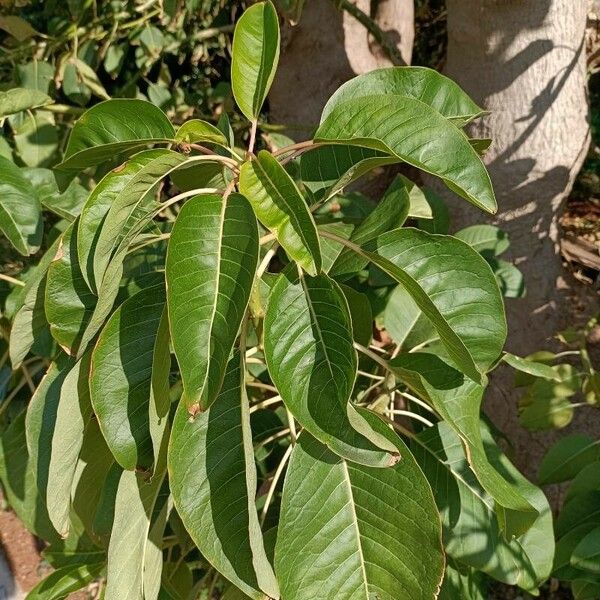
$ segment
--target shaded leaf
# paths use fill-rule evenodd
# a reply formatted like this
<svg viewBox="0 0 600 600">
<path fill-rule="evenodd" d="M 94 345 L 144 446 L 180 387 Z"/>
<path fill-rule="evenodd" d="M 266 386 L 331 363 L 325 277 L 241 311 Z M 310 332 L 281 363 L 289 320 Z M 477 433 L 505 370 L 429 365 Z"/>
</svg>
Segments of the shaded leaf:
<svg viewBox="0 0 600 600">
<path fill-rule="evenodd" d="M 0 92 L 0 118 L 22 111 L 37 108 L 53 102 L 51 98 L 45 93 L 41 91 L 24 88 L 14 88 Z"/>
<path fill-rule="evenodd" d="M 187 121 L 178 128 L 175 138 L 178 142 L 189 143 L 206 142 L 213 143 L 218 145 L 227 146 L 228 142 L 223 133 L 215 126 L 205 121 L 198 119 L 193 119 Z"/>
<path fill-rule="evenodd" d="M 83 588 L 100 576 L 105 567 L 104 563 L 95 563 L 97 564 L 77 565 L 62 567 L 52 572 L 36 585 L 28 594 L 26 600 L 61 600 L 66 597 L 71 593 Z"/>
<path fill-rule="evenodd" d="M 574 433 L 561 439 L 552 446 L 542 460 L 538 473 L 538 480 L 541 485 L 556 483 L 573 479 L 585 466 L 600 460 L 600 442 L 584 434 Z"/>
</svg>

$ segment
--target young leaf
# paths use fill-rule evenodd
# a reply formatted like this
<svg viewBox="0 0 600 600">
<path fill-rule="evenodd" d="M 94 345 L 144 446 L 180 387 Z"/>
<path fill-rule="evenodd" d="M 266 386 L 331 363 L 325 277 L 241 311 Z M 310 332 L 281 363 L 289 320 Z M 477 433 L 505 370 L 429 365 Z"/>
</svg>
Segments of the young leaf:
<svg viewBox="0 0 600 600">
<path fill-rule="evenodd" d="M 0 229 L 19 253 L 25 256 L 35 253 L 40 247 L 43 232 L 41 214 L 41 207 L 39 201 L 32 185 L 23 175 L 18 167 L 8 159 L 0 156 Z"/>
<path fill-rule="evenodd" d="M 227 146 L 228 142 L 223 133 L 215 126 L 205 121 L 198 119 L 187 120 L 183 125 L 178 128 L 175 138 L 178 143 L 188 143 L 207 142 L 223 146 Z"/>
<path fill-rule="evenodd" d="M 323 443 L 340 456 L 366 465 L 383 467 L 393 465 L 397 458 L 396 448 L 371 428 L 349 402 L 357 371 L 357 358 L 353 345 L 351 320 L 346 300 L 338 285 L 327 276 L 307 277 L 290 276 L 285 271 L 279 277 L 271 292 L 264 322 L 264 348 L 269 372 L 286 406 L 302 426 Z"/>
<path fill-rule="evenodd" d="M 342 85 L 331 97 L 324 108 L 321 117 L 322 123 L 337 106 L 349 100 L 366 96 L 387 95 L 391 94 L 418 100 L 426 104 L 457 125 L 462 126 L 484 113 L 455 82 L 432 69 L 421 67 L 394 67 L 375 70 L 355 77 Z"/>
<path fill-rule="evenodd" d="M 275 555 L 276 572 L 282 587 L 282 597 L 288 600 L 302 600 L 310 598 L 351 598 L 359 600 L 408 598 L 425 600 L 436 597 L 444 571 L 444 557 L 441 545 L 441 527 L 430 487 L 407 447 L 377 416 L 365 414 L 372 426 L 393 442 L 403 459 L 391 469 L 375 469 L 347 461 L 335 455 L 306 432 L 301 434 L 293 451 L 285 481 Z"/>
<path fill-rule="evenodd" d="M 250 427 L 248 402 L 245 390 L 243 357 L 236 351 L 229 363 L 221 391 L 217 399 L 208 410 L 191 419 L 183 403 L 178 407 L 171 435 L 168 461 L 171 488 L 178 513 L 197 547 L 216 569 L 254 600 L 263 600 L 266 594 L 272 598 L 279 598 L 278 587 L 271 567 L 266 556 L 255 506 L 256 474 Z"/>
<path fill-rule="evenodd" d="M 400 96 L 388 95 L 384 96 L 365 96 L 349 100 L 336 106 L 320 126 L 315 135 L 315 141 L 336 144 L 361 146 L 384 152 L 426 172 L 441 178 L 451 190 L 487 212 L 494 213 L 497 207 L 490 179 L 483 163 L 462 132 L 436 111 L 418 100 Z"/>
<path fill-rule="evenodd" d="M 498 527 L 493 500 L 484 490 L 471 472 L 461 439 L 447 423 L 441 422 L 421 432 L 411 443 L 411 449 L 433 487 L 434 495 L 442 517 L 444 543 L 447 554 L 456 560 L 486 573 L 495 579 L 533 592 L 550 574 L 554 552 L 551 511 L 543 492 L 530 483 L 515 469 L 501 452 L 486 428 L 481 428 L 487 457 L 496 467 L 509 473 L 519 490 L 540 513 L 528 533 L 506 541 Z M 463 543 L 468 535 L 469 544 Z"/>
<path fill-rule="evenodd" d="M 459 436 L 466 448 L 470 466 L 485 491 L 494 499 L 500 530 L 504 532 L 507 539 L 525 533 L 539 515 L 518 488 L 507 480 L 490 463 L 486 455 L 480 429 L 480 412 L 483 388 L 472 381 L 466 380 L 462 374 L 445 363 L 437 355 L 421 352 L 400 354 L 389 363 L 396 373 L 398 378 L 418 395 L 428 401 Z"/>
<path fill-rule="evenodd" d="M 280 38 L 278 16 L 272 3 L 268 1 L 257 3 L 246 9 L 238 21 L 235 29 L 232 50 L 231 78 L 234 97 L 242 113 L 251 121 L 255 121 L 258 117 L 263 103 L 271 86 L 277 67 L 279 56 L 279 46 Z"/>
<path fill-rule="evenodd" d="M 170 326 L 174 350 L 181 370 L 186 406 L 193 412 L 207 409 L 216 398 L 222 383 L 228 359 L 248 304 L 258 260 L 258 229 L 255 216 L 248 201 L 239 194 L 232 194 L 227 198 L 211 195 L 194 197 L 184 204 L 174 225 L 169 243 L 166 264 L 167 296 Z"/>
<path fill-rule="evenodd" d="M 150 407 L 155 343 L 165 303 L 164 286 L 160 285 L 145 289 L 123 303 L 113 314 L 100 335 L 92 356 L 92 369 L 90 379 L 90 389 L 92 404 L 103 434 L 116 460 L 124 469 L 149 468 L 155 460 L 150 432 Z"/>
<path fill-rule="evenodd" d="M 306 203 L 292 178 L 272 155 L 266 151 L 260 151 L 256 159 L 246 162 L 242 166 L 240 176 L 240 191 L 248 198 L 258 218 L 276 237 L 291 259 L 295 261 L 309 274 L 316 275 L 321 269 L 321 252 L 315 223 Z"/>
<path fill-rule="evenodd" d="M 114 158 L 119 154 L 131 149 L 153 143 L 172 142 L 176 132 L 164 113 L 152 103 L 137 99 L 114 99 L 99 103 L 85 112 L 75 124 L 69 138 L 64 160 L 57 168 L 65 170 L 80 170 Z"/>
</svg>

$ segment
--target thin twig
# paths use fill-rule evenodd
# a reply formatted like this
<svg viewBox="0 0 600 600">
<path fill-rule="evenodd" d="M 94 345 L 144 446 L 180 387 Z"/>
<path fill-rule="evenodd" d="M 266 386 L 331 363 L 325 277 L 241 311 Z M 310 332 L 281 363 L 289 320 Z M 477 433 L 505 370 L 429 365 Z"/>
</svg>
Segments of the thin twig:
<svg viewBox="0 0 600 600">
<path fill-rule="evenodd" d="M 22 287 L 26 285 L 25 282 L 22 281 L 5 274 L 1 273 L 0 274 L 0 280 L 3 280 L 14 285 L 20 286 Z"/>
<path fill-rule="evenodd" d="M 286 450 L 275 472 L 269 488 L 261 514 L 260 520 L 261 528 L 264 524 L 269 506 L 270 506 L 277 484 L 282 474 L 286 464 L 291 454 L 294 445 L 290 445 Z"/>
</svg>

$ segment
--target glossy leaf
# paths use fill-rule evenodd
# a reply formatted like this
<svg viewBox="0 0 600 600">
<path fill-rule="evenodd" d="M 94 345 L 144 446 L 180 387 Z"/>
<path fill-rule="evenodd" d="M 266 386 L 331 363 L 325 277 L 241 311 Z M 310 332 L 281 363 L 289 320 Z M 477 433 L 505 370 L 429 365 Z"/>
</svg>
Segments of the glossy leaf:
<svg viewBox="0 0 600 600">
<path fill-rule="evenodd" d="M 210 563 L 252 599 L 262 600 L 266 597 L 279 598 L 279 592 L 271 567 L 266 556 L 255 506 L 256 475 L 249 418 L 249 409 L 244 384 L 244 365 L 237 351 L 229 363 L 220 394 L 208 410 L 191 419 L 183 403 L 178 407 L 171 435 L 169 454 L 170 484 L 177 510 L 194 542 Z"/>
<path fill-rule="evenodd" d="M 123 188 L 115 196 L 102 222 L 100 233 L 95 242 L 93 258 L 94 281 L 97 288 L 101 283 L 108 265 L 115 252 L 128 246 L 136 235 L 150 222 L 158 206 L 152 193 L 158 183 L 171 172 L 187 161 L 186 156 L 166 149 L 156 149 L 144 153 L 143 166 L 125 181 Z M 136 163 L 141 164 L 139 158 Z M 106 197 L 100 201 L 106 201 Z"/>
<path fill-rule="evenodd" d="M 515 485 L 502 476 L 498 470 L 491 465 L 486 455 L 480 429 L 480 413 L 483 388 L 470 380 L 466 380 L 462 374 L 446 364 L 437 356 L 433 354 L 414 352 L 401 354 L 389 362 L 399 379 L 418 395 L 430 403 L 438 413 L 454 430 L 468 450 L 469 463 L 481 485 L 495 501 L 495 507 L 500 529 L 508 539 L 526 532 L 538 516 L 535 509 Z"/>
<path fill-rule="evenodd" d="M 0 230 L 8 239 L 19 253 L 25 256 L 35 253 L 40 247 L 42 236 L 41 206 L 32 185 L 22 174 L 17 166 L 9 160 L 0 156 Z"/>
<path fill-rule="evenodd" d="M 24 88 L 13 88 L 6 91 L 0 92 L 0 118 L 22 111 L 34 109 L 52 103 L 52 99 L 42 91 Z"/>
<path fill-rule="evenodd" d="M 279 57 L 279 26 L 277 13 L 271 1 L 255 3 L 243 12 L 235 27 L 232 51 L 231 79 L 234 97 L 242 113 L 251 121 L 257 119 L 274 77 Z"/>
<path fill-rule="evenodd" d="M 95 250 L 101 230 L 101 226 L 109 209 L 133 178 L 143 168 L 154 159 L 162 155 L 162 150 L 148 150 L 137 154 L 122 165 L 114 169 L 104 176 L 91 193 L 82 209 L 79 221 L 77 239 L 78 261 L 85 281 L 92 290 L 97 291 L 97 286 L 102 282 L 96 282 L 94 278 L 94 265 L 93 261 Z"/>
<path fill-rule="evenodd" d="M 226 199 L 213 195 L 195 197 L 184 204 L 174 225 L 169 244 L 166 265 L 167 295 L 169 318 L 174 350 L 181 370 L 186 405 L 192 412 L 208 408 L 216 398 L 222 383 L 226 366 L 248 304 L 258 260 L 258 230 L 255 216 L 248 201 L 239 194 L 232 194 Z"/>
<path fill-rule="evenodd" d="M 501 453 L 487 429 L 483 429 L 482 436 L 485 441 L 486 455 L 495 466 L 508 474 L 522 493 L 540 513 L 530 530 L 525 534 L 509 540 L 504 538 L 498 526 L 493 499 L 486 493 L 472 473 L 460 438 L 447 423 L 442 422 L 420 433 L 411 443 L 411 448 L 433 487 L 434 495 L 442 517 L 446 553 L 455 560 L 486 573 L 495 579 L 533 592 L 550 574 L 554 552 L 551 511 L 543 493 L 523 477 Z"/>
<path fill-rule="evenodd" d="M 134 148 L 141 148 L 147 144 L 173 141 L 175 133 L 173 127 L 163 112 L 151 103 L 136 99 L 113 99 L 97 104 L 84 113 L 75 124 L 68 141 L 64 159 L 59 168 L 67 170 L 80 170 L 114 158 L 121 153 Z"/>
<path fill-rule="evenodd" d="M 298 278 L 283 272 L 271 292 L 264 323 L 264 351 L 270 375 L 288 409 L 305 429 L 340 456 L 363 464 L 382 467 L 393 465 L 397 458 L 395 447 L 375 432 L 349 402 L 357 371 L 357 357 L 353 347 L 351 319 L 346 300 L 338 285 L 325 275 Z"/>
<path fill-rule="evenodd" d="M 309 274 L 316 275 L 321 269 L 321 252 L 315 223 L 306 203 L 292 178 L 272 155 L 265 151 L 261 151 L 256 159 L 247 162 L 242 165 L 240 176 L 240 190 L 249 200 L 259 220 L 273 233 L 290 258 L 295 261 Z"/>
<path fill-rule="evenodd" d="M 392 600 L 406 598 L 427 600 L 436 597 L 443 576 L 444 564 L 439 518 L 428 483 L 406 446 L 376 416 L 365 414 L 372 426 L 394 443 L 403 458 L 393 468 L 377 469 L 356 464 L 338 457 L 306 432 L 301 433 L 292 454 L 284 486 L 275 557 L 276 572 L 282 588 L 282 597 L 291 600 L 371 599 Z"/>
<path fill-rule="evenodd" d="M 462 126 L 484 113 L 455 82 L 436 71 L 425 67 L 394 67 L 375 70 L 355 77 L 338 88 L 328 101 L 321 115 L 322 123 L 337 106 L 351 99 L 367 96 L 386 95 L 396 95 L 414 99 L 426 104 L 457 125 Z"/>
<path fill-rule="evenodd" d="M 401 179 L 396 178 L 386 191 L 383 197 L 376 207 L 352 233 L 349 239 L 354 244 L 362 246 L 375 239 L 381 234 L 401 226 L 407 218 L 410 204 L 408 191 Z M 368 260 L 358 255 L 346 246 L 329 271 L 330 275 L 334 277 L 354 273 L 364 268 L 367 264 Z"/>
<path fill-rule="evenodd" d="M 100 427 L 108 445 L 117 461 L 124 469 L 149 468 L 155 460 L 150 432 L 150 409 L 153 365 L 155 343 L 165 303 L 164 286 L 154 286 L 140 292 L 122 304 L 113 314 L 104 328 L 93 351 L 90 384 L 91 399 Z M 159 412 L 164 419 L 164 409 Z"/>
<path fill-rule="evenodd" d="M 498 209 L 489 176 L 481 160 L 462 132 L 436 111 L 420 101 L 400 96 L 384 96 L 365 96 L 349 100 L 336 106 L 320 126 L 315 135 L 315 141 L 336 144 L 361 146 L 384 152 L 426 172 L 441 178 L 451 190 L 480 208 L 492 213 Z"/>
</svg>

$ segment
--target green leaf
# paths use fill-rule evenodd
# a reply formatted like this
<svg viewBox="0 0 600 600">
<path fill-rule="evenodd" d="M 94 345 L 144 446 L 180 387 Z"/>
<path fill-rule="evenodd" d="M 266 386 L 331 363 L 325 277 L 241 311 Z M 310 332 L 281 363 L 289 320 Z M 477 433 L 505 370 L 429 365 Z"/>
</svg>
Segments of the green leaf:
<svg viewBox="0 0 600 600">
<path fill-rule="evenodd" d="M 436 111 L 420 101 L 405 97 L 391 95 L 359 97 L 337 105 L 320 126 L 315 135 L 316 142 L 367 147 L 393 156 L 426 172 L 441 178 L 451 190 L 480 208 L 492 213 L 496 212 L 497 206 L 489 176 L 481 160 L 462 132 Z"/>
<path fill-rule="evenodd" d="M 344 295 L 347 301 L 352 323 L 353 338 L 357 342 L 364 346 L 368 346 L 373 335 L 373 318 L 371 305 L 367 296 L 346 285 L 340 284 L 340 288 Z"/>
<path fill-rule="evenodd" d="M 228 360 L 248 304 L 258 260 L 258 229 L 255 216 L 248 201 L 239 194 L 231 194 L 227 199 L 214 195 L 194 197 L 184 204 L 174 225 L 169 243 L 166 264 L 167 298 L 170 324 L 174 350 L 181 370 L 186 405 L 192 412 L 209 408 L 219 392 Z"/>
<path fill-rule="evenodd" d="M 253 599 L 278 598 L 279 593 L 272 569 L 266 556 L 255 506 L 256 474 L 250 427 L 248 401 L 245 390 L 243 357 L 237 351 L 229 363 L 221 391 L 217 399 L 208 410 L 190 419 L 184 403 L 179 405 L 174 421 L 168 457 L 171 489 L 178 513 L 197 547 L 216 569 Z"/>
<path fill-rule="evenodd" d="M 485 444 L 486 456 L 495 467 L 507 473 L 518 487 L 521 493 L 540 513 L 530 530 L 523 535 L 507 540 L 502 535 L 496 519 L 494 501 L 484 490 L 471 472 L 462 441 L 447 423 L 442 422 L 422 432 L 411 441 L 411 449 L 433 487 L 434 495 L 442 517 L 444 543 L 447 554 L 459 563 L 468 565 L 504 583 L 515 585 L 532 592 L 548 577 L 552 568 L 554 550 L 551 511 L 543 492 L 530 483 L 515 469 L 501 452 L 487 429 L 483 426 L 481 434 Z"/>
<path fill-rule="evenodd" d="M 539 362 L 520 357 L 510 353 L 506 352 L 502 355 L 502 360 L 516 370 L 533 376 L 556 381 L 561 381 L 561 376 L 559 372 L 552 367 L 544 363 Z"/>
<path fill-rule="evenodd" d="M 588 571 L 597 575 L 600 574 L 600 527 L 596 527 L 585 536 L 576 546 L 571 557 L 571 564 L 576 568 Z"/>
<path fill-rule="evenodd" d="M 52 336 L 67 353 L 75 356 L 86 347 L 82 345 L 83 335 L 96 306 L 97 298 L 86 285 L 77 260 L 77 220 L 70 225 L 61 238 L 56 254 L 48 269 L 45 293 L 45 312 Z"/>
<path fill-rule="evenodd" d="M 353 78 L 337 89 L 324 108 L 321 117 L 321 123 L 330 115 L 337 106 L 349 100 L 366 96 L 389 95 L 396 95 L 417 100 L 429 106 L 458 126 L 462 126 L 484 113 L 455 82 L 436 71 L 425 67 L 392 67 L 371 71 Z"/>
<path fill-rule="evenodd" d="M 65 95 L 72 102 L 80 106 L 84 106 L 87 105 L 91 98 L 92 93 L 88 86 L 83 82 L 73 61 L 69 61 L 65 66 L 62 81 L 62 90 Z"/>
<path fill-rule="evenodd" d="M 557 537 L 562 537 L 580 525 L 590 523 L 596 525 L 600 525 L 600 490 L 591 490 L 593 491 L 584 492 L 571 499 L 563 506 L 555 523 L 555 531 Z"/>
<path fill-rule="evenodd" d="M 306 203 L 292 178 L 272 155 L 266 151 L 260 151 L 256 159 L 246 162 L 242 166 L 240 176 L 240 190 L 249 200 L 259 220 L 273 233 L 290 258 L 295 261 L 309 274 L 316 275 L 321 269 L 321 252 L 315 223 Z"/>
<path fill-rule="evenodd" d="M 4 30 L 10 35 L 14 37 L 17 41 L 22 42 L 34 36 L 38 35 L 38 33 L 27 20 L 15 15 L 6 15 L 4 16 L 0 16 L 0 29 Z"/>
<path fill-rule="evenodd" d="M 69 518 L 71 502 L 71 496 L 79 454 L 83 444 L 86 427 L 92 415 L 92 410 L 90 402 L 88 377 L 89 377 L 91 353 L 87 353 L 73 367 L 65 377 L 61 387 L 52 437 L 47 478 L 47 496 L 46 500 L 50 519 L 59 534 L 64 538 L 68 534 L 70 525 Z"/>
<path fill-rule="evenodd" d="M 541 485 L 545 485 L 553 483 L 558 483 L 572 479 L 586 466 L 600 460 L 600 441 L 583 434 L 576 433 L 564 437 L 554 444 L 543 458 L 539 468 L 538 480 Z"/>
<path fill-rule="evenodd" d="M 471 246 L 478 252 L 486 256 L 498 256 L 506 251 L 510 245 L 507 234 L 496 226 L 484 224 L 482 225 L 474 225 L 463 229 L 457 232 L 455 236 Z"/>
<path fill-rule="evenodd" d="M 246 9 L 236 24 L 233 41 L 232 52 L 231 79 L 234 97 L 242 113 L 251 121 L 256 120 L 272 83 L 278 63 L 280 38 L 278 18 L 276 11 L 271 1 L 257 3 Z"/>
<path fill-rule="evenodd" d="M 115 254 L 126 248 L 133 239 L 151 220 L 159 204 L 155 201 L 153 192 L 156 186 L 161 180 L 188 160 L 184 155 L 164 148 L 145 151 L 142 158 L 136 157 L 135 166 L 128 171 L 128 175 L 122 180 L 123 186 L 115 196 L 102 222 L 100 231 L 94 245 L 93 263 L 94 281 L 96 288 L 100 286 L 109 263 Z M 107 195 L 98 201 L 102 204 L 108 200 Z M 141 168 L 136 168 L 141 164 Z"/>
<path fill-rule="evenodd" d="M 13 88 L 6 91 L 0 92 L 0 118 L 26 110 L 30 110 L 44 106 L 53 102 L 53 101 L 48 95 L 41 91 L 24 88 Z"/>
<path fill-rule="evenodd" d="M 444 572 L 444 558 L 441 542 L 439 518 L 429 485 L 407 447 L 377 416 L 363 412 L 370 424 L 395 445 L 402 458 L 393 468 L 378 469 L 349 462 L 335 455 L 305 431 L 300 435 L 292 453 L 284 486 L 275 555 L 275 565 L 283 596 L 287 600 L 322 598 L 395 600 L 399 598 L 428 599 L 436 597 Z"/>
<path fill-rule="evenodd" d="M 138 468 L 148 469 L 155 461 L 150 430 L 150 410 L 153 364 L 155 344 L 165 303 L 164 286 L 160 285 L 145 289 L 123 303 L 113 314 L 101 333 L 93 352 L 90 388 L 92 404 L 103 434 L 116 460 L 124 469 L 131 470 Z M 161 418 L 166 417 L 163 407 L 159 412 Z"/>
<path fill-rule="evenodd" d="M 52 572 L 35 586 L 26 596 L 26 600 L 60 600 L 85 587 L 99 577 L 104 569 L 105 563 L 95 563 L 97 564 L 75 565 L 62 567 Z"/>
<path fill-rule="evenodd" d="M 163 112 L 151 103 L 136 99 L 113 99 L 97 104 L 84 113 L 75 124 L 69 138 L 64 160 L 57 168 L 67 170 L 81 170 L 89 166 L 94 166 L 107 160 L 114 159 L 116 155 L 131 149 L 153 143 L 169 142 L 173 140 L 175 133 L 173 127 Z"/>
<path fill-rule="evenodd" d="M 16 165 L 4 157 L 0 157 L 0 229 L 19 253 L 25 256 L 35 253 L 40 247 L 43 231 L 42 226 L 41 209 L 39 201 L 33 187 Z"/>
<path fill-rule="evenodd" d="M 23 64 L 17 64 L 15 68 L 16 78 L 20 86 L 29 89 L 38 90 L 45 93 L 49 93 L 52 82 L 55 74 L 55 70 L 52 64 L 34 59 L 30 62 Z"/>
<path fill-rule="evenodd" d="M 396 176 L 399 180 L 403 182 L 408 191 L 410 204 L 408 214 L 409 218 L 430 220 L 434 217 L 432 208 L 427 198 L 427 191 L 422 190 L 422 189 L 409 179 L 400 174 Z"/>
<path fill-rule="evenodd" d="M 24 298 L 23 304 L 14 316 L 10 332 L 10 340 L 9 347 L 11 364 L 13 369 L 17 369 L 30 351 L 40 351 L 49 345 L 52 340 L 46 318 L 44 305 L 47 270 L 58 249 L 59 241 L 58 239 L 49 248 L 34 268 L 35 272 L 23 288 Z"/>
<path fill-rule="evenodd" d="M 376 207 L 352 233 L 349 239 L 354 244 L 362 246 L 375 239 L 381 234 L 402 226 L 407 217 L 410 203 L 408 192 L 401 178 L 395 178 Z M 329 271 L 329 275 L 333 277 L 352 274 L 364 268 L 369 263 L 367 259 L 358 255 L 346 246 Z"/>
<path fill-rule="evenodd" d="M 353 344 L 351 319 L 345 297 L 337 284 L 325 275 L 298 278 L 283 272 L 279 277 L 271 292 L 264 322 L 264 351 L 270 375 L 288 409 L 305 429 L 340 456 L 363 464 L 382 467 L 393 465 L 397 458 L 396 448 L 372 429 L 349 402 L 357 371 L 357 359 Z"/>
<path fill-rule="evenodd" d="M 108 559 L 105 600 L 140 600 L 153 598 L 150 594 L 145 594 L 144 586 L 149 574 L 145 572 L 146 556 L 155 542 L 149 539 L 153 513 L 164 478 L 164 472 L 148 481 L 142 475 L 126 470 L 121 474 L 116 495 L 114 509 L 114 518 L 108 550 Z"/>
<path fill-rule="evenodd" d="M 480 429 L 480 412 L 483 388 L 470 380 L 466 380 L 462 374 L 449 366 L 434 354 L 414 352 L 400 354 L 389 363 L 401 381 L 430 404 L 458 435 L 467 449 L 469 463 L 481 485 L 494 500 L 500 529 L 508 539 L 525 533 L 539 515 L 518 488 L 504 477 L 490 463 L 486 455 Z"/>
<path fill-rule="evenodd" d="M 94 281 L 94 258 L 95 250 L 101 230 L 101 226 L 110 208 L 136 174 L 151 161 L 162 155 L 162 150 L 148 150 L 137 154 L 122 165 L 111 171 L 102 178 L 91 193 L 82 209 L 79 221 L 77 240 L 77 251 L 79 263 L 84 279 L 90 288 L 97 292 L 97 287 L 101 282 Z"/>
<path fill-rule="evenodd" d="M 381 152 L 367 148 L 347 145 L 323 145 L 302 154 L 300 161 L 301 173 L 304 185 L 315 193 L 322 192 L 324 201 L 331 198 L 342 191 L 347 186 L 367 173 L 383 166 L 400 162 L 398 158 L 389 156 Z"/>
<path fill-rule="evenodd" d="M 55 164 L 58 147 L 58 131 L 54 115 L 48 111 L 38 110 L 33 114 L 19 113 L 8 118 L 12 129 L 16 153 L 25 164 L 30 167 L 50 167 Z"/>
<path fill-rule="evenodd" d="M 198 119 L 192 119 L 181 125 L 177 131 L 175 138 L 179 143 L 187 143 L 207 142 L 227 147 L 228 143 L 223 133 L 215 126 L 205 121 Z"/>
</svg>

